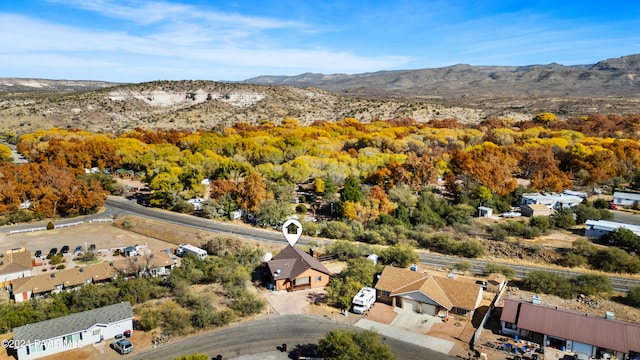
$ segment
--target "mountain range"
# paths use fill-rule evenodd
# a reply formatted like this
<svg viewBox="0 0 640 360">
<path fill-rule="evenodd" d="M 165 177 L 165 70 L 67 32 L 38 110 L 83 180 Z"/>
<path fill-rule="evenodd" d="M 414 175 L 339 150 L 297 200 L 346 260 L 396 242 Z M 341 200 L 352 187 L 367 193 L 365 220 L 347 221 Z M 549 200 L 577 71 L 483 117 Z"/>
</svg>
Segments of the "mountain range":
<svg viewBox="0 0 640 360">
<path fill-rule="evenodd" d="M 455 118 L 467 123 L 476 123 L 487 118 L 511 118 L 517 121 L 531 118 L 538 112 L 551 111 L 563 118 L 597 113 L 623 114 L 640 112 L 640 54 L 601 61 L 595 64 L 566 66 L 558 64 L 519 66 L 480 66 L 460 65 L 431 69 L 384 71 L 360 74 L 303 74 L 295 76 L 261 76 L 240 82 L 190 81 L 158 81 L 135 84 L 120 84 L 98 81 L 52 80 L 36 79 L 0 78 L 0 131 L 29 132 L 39 128 L 57 127 L 80 128 L 96 131 L 120 132 L 136 127 L 205 129 L 226 127 L 236 122 L 259 123 L 265 121 L 279 122 L 285 118 L 297 118 L 303 125 L 319 119 L 332 121 L 353 117 L 364 122 L 379 119 L 411 118 L 424 122 L 432 119 Z"/>
</svg>

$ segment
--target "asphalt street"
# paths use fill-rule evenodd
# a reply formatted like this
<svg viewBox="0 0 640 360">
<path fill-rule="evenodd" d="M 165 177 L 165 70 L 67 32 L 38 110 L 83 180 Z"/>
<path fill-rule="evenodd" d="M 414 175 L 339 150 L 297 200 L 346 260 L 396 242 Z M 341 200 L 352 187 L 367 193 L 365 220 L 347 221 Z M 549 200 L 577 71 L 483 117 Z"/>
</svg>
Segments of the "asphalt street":
<svg viewBox="0 0 640 360">
<path fill-rule="evenodd" d="M 334 329 L 348 327 L 347 325 L 336 323 L 323 318 L 301 315 L 289 315 L 281 316 L 273 315 L 249 322 L 240 323 L 220 330 L 209 332 L 165 345 L 135 355 L 131 359 L 174 359 L 180 356 L 197 353 L 205 353 L 212 357 L 222 355 L 223 359 L 228 359 L 253 354 L 272 353 L 280 348 L 282 344 L 287 344 L 289 359 L 293 358 L 293 351 L 297 345 L 314 344 L 328 332 Z M 395 357 L 399 360 L 431 359 L 436 360 L 451 360 L 452 358 L 429 349 L 389 337 L 383 337 L 383 342 L 390 347 Z"/>
</svg>

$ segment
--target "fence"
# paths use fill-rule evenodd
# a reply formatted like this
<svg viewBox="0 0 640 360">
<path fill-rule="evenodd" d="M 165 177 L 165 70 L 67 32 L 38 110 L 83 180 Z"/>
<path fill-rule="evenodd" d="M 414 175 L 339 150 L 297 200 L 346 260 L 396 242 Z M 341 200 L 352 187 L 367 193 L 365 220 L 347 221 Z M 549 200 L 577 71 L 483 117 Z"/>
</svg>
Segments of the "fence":
<svg viewBox="0 0 640 360">
<path fill-rule="evenodd" d="M 36 227 L 32 228 L 22 229 L 17 230 L 13 230 L 9 231 L 9 235 L 21 233 L 25 233 L 39 231 L 43 231 L 47 230 L 47 227 Z M 81 221 L 76 222 L 61 224 L 54 224 L 54 228 L 58 229 L 59 228 L 64 228 L 81 225 L 86 222 Z M 87 223 L 102 223 L 113 222 L 114 220 L 110 218 L 104 218 L 100 219 L 96 219 L 88 220 Z"/>
<path fill-rule="evenodd" d="M 508 286 L 508 283 L 505 284 L 500 291 L 495 297 L 492 301 L 489 308 L 473 336 L 471 346 L 473 348 L 477 342 L 482 332 L 487 321 L 495 308 L 497 301 L 503 297 L 506 290 Z"/>
</svg>

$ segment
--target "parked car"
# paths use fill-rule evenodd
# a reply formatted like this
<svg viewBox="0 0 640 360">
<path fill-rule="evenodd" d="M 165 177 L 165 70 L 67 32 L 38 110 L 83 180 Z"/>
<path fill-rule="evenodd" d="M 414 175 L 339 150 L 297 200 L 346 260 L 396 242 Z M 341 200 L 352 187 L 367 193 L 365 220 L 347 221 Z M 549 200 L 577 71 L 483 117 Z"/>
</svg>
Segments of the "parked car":
<svg viewBox="0 0 640 360">
<path fill-rule="evenodd" d="M 83 247 L 81 246 L 77 246 L 74 251 L 74 255 L 78 255 L 83 251 Z"/>
<path fill-rule="evenodd" d="M 41 257 L 42 253 L 42 251 L 40 250 L 36 250 L 34 254 L 34 255 L 36 258 Z"/>
<path fill-rule="evenodd" d="M 64 245 L 61 249 L 60 253 L 64 254 L 68 253 L 70 249 L 68 245 Z"/>
<path fill-rule="evenodd" d="M 609 203 L 609 208 L 612 210 L 618 210 L 618 206 L 612 202 Z"/>
<path fill-rule="evenodd" d="M 128 339 L 122 338 L 111 343 L 111 347 L 115 350 L 121 354 L 127 354 L 133 351 L 134 350 L 134 346 Z"/>
<path fill-rule="evenodd" d="M 58 249 L 55 247 L 54 247 L 50 249 L 49 254 L 55 255 L 56 253 L 57 255 Z"/>
</svg>

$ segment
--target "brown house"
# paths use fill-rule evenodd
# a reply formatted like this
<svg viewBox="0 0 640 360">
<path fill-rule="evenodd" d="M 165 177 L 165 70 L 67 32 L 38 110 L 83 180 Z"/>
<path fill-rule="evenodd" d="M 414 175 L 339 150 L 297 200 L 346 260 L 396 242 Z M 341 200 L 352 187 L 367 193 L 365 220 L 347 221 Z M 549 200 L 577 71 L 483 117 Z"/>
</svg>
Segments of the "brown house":
<svg viewBox="0 0 640 360">
<path fill-rule="evenodd" d="M 500 320 L 503 334 L 514 334 L 537 343 L 541 345 L 575 353 L 583 353 L 591 358 L 630 359 L 637 359 L 640 355 L 640 325 L 638 324 L 614 320 L 612 314 L 600 316 L 595 316 L 532 302 L 528 302 L 513 298 L 505 298 Z"/>
<path fill-rule="evenodd" d="M 284 290 L 291 291 L 324 287 L 328 284 L 331 273 L 319 260 L 304 252 L 292 246 L 288 245 L 274 257 L 266 263 L 270 276 L 271 283 L 276 291 Z"/>
<path fill-rule="evenodd" d="M 550 216 L 551 214 L 551 209 L 549 209 L 546 205 L 542 204 L 527 204 L 529 205 L 525 205 L 521 206 L 520 210 L 522 215 L 527 217 L 542 216 Z"/>
<path fill-rule="evenodd" d="M 12 289 L 12 296 L 16 303 L 39 297 L 51 293 L 58 293 L 64 290 L 71 290 L 84 284 L 105 282 L 110 280 L 116 276 L 117 271 L 107 263 L 99 263 L 91 265 L 56 271 L 45 274 L 17 279 L 13 282 Z"/>
<path fill-rule="evenodd" d="M 507 279 L 506 278 L 503 274 L 499 273 L 491 273 L 487 278 L 487 291 L 493 292 L 498 294 L 507 283 Z"/>
<path fill-rule="evenodd" d="M 406 269 L 386 266 L 383 271 L 376 285 L 378 301 L 402 308 L 412 308 L 415 312 L 444 317 L 450 312 L 470 317 L 482 300 L 482 289 L 479 285 L 448 278 L 435 276 Z"/>
</svg>

